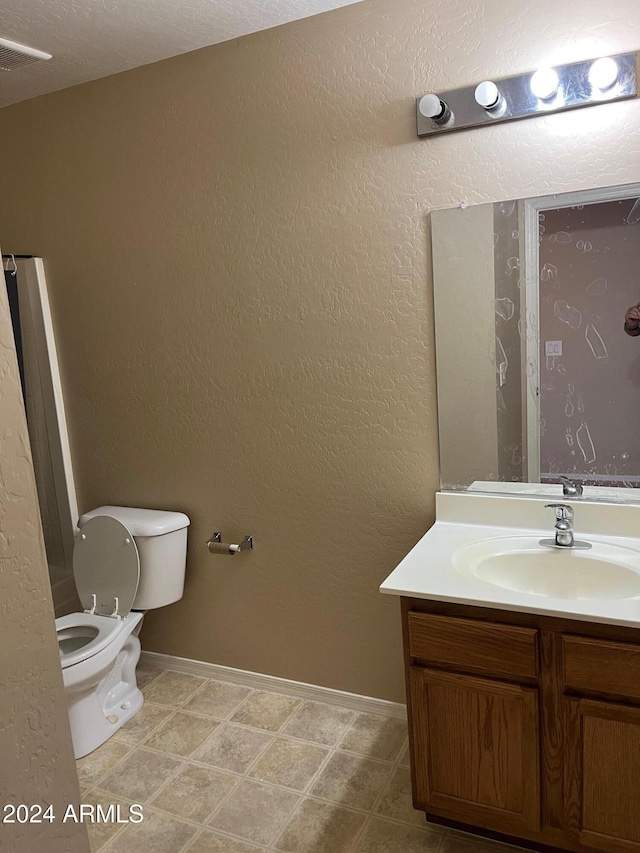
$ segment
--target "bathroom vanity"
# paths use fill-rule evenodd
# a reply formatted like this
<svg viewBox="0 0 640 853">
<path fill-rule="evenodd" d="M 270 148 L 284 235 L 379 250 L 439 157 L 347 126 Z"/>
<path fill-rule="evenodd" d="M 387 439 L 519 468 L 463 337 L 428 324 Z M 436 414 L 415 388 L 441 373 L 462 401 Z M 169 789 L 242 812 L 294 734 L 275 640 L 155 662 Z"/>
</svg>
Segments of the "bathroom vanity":
<svg viewBox="0 0 640 853">
<path fill-rule="evenodd" d="M 640 852 L 640 463 L 638 369 L 640 326 L 631 307 L 638 299 L 635 270 L 640 222 L 640 183 L 433 211 L 431 221 L 441 491 L 436 495 L 436 522 L 382 585 L 381 591 L 401 596 L 414 805 L 432 820 L 512 840 L 537 850 Z"/>
<path fill-rule="evenodd" d="M 554 517 L 547 498 L 438 493 L 436 523 L 385 582 L 381 591 L 401 596 L 414 806 L 425 812 L 428 820 L 512 840 L 539 850 L 547 847 L 578 851 L 640 851 L 640 596 L 640 539 L 640 507 L 574 501 L 576 537 L 593 545 L 580 555 L 538 545 L 553 532 Z M 494 569 L 503 558 L 513 571 L 509 578 Z M 533 556 L 543 577 L 542 587 L 527 562 Z M 544 575 L 547 558 L 554 569 Z"/>
</svg>

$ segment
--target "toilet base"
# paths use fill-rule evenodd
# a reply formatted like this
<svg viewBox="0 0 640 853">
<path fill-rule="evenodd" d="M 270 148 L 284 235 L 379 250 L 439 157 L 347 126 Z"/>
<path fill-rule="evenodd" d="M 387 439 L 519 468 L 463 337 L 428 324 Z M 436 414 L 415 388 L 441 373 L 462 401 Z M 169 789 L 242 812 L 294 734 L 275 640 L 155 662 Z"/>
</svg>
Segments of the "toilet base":
<svg viewBox="0 0 640 853">
<path fill-rule="evenodd" d="M 136 683 L 136 668 L 141 650 L 139 638 L 131 633 L 116 656 L 113 665 L 99 683 L 82 685 L 84 689 L 76 689 L 66 693 L 75 758 L 80 758 L 95 750 L 104 743 L 143 707 L 143 696 Z"/>
</svg>

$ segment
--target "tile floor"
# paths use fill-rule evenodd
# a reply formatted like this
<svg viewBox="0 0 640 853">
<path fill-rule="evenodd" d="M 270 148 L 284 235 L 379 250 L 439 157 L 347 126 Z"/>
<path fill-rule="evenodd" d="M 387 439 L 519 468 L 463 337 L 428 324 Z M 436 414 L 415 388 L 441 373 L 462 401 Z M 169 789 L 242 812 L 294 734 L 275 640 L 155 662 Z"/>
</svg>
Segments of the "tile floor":
<svg viewBox="0 0 640 853">
<path fill-rule="evenodd" d="M 426 824 L 423 814 L 412 809 L 405 722 L 168 670 L 139 666 L 138 679 L 146 699 L 142 711 L 103 746 L 77 763 L 84 803 L 119 805 L 124 816 L 131 802 L 144 806 L 144 821 L 139 824 L 88 824 L 92 853 L 253 853 L 266 850 L 290 853 L 507 853 L 515 849 Z"/>
</svg>

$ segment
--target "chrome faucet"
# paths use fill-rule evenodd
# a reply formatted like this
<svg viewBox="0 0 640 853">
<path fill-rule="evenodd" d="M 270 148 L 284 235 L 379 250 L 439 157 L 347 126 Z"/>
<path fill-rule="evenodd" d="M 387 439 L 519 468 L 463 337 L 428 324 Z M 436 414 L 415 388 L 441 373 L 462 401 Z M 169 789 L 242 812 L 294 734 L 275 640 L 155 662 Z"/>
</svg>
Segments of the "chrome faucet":
<svg viewBox="0 0 640 853">
<path fill-rule="evenodd" d="M 575 540 L 573 524 L 574 512 L 572 507 L 567 504 L 557 503 L 545 504 L 545 508 L 550 508 L 554 509 L 556 514 L 555 531 L 555 539 L 541 539 L 539 544 L 545 546 L 566 549 L 587 549 L 591 548 L 591 544 L 583 541 Z"/>
<path fill-rule="evenodd" d="M 571 506 L 564 504 L 547 504 L 544 508 L 553 508 L 556 512 L 555 535 L 555 546 L 569 548 L 574 546 L 574 541 L 573 521 L 574 513 Z"/>
<path fill-rule="evenodd" d="M 583 493 L 583 486 L 579 483 L 573 481 L 567 477 L 561 475 L 559 478 L 563 486 L 563 492 L 564 496 L 580 497 Z"/>
</svg>

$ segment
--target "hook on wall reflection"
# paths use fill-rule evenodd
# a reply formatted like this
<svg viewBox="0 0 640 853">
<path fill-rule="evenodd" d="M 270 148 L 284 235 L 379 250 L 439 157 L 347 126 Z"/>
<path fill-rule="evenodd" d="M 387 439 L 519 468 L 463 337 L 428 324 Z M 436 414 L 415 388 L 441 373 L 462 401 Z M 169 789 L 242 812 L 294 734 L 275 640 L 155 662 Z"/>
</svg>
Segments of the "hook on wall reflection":
<svg viewBox="0 0 640 853">
<path fill-rule="evenodd" d="M 9 254 L 7 257 L 5 266 L 4 267 L 5 272 L 9 272 L 12 276 L 16 277 L 18 269 L 14 254 Z M 9 268 L 10 261 L 12 265 L 12 269 Z"/>
</svg>

